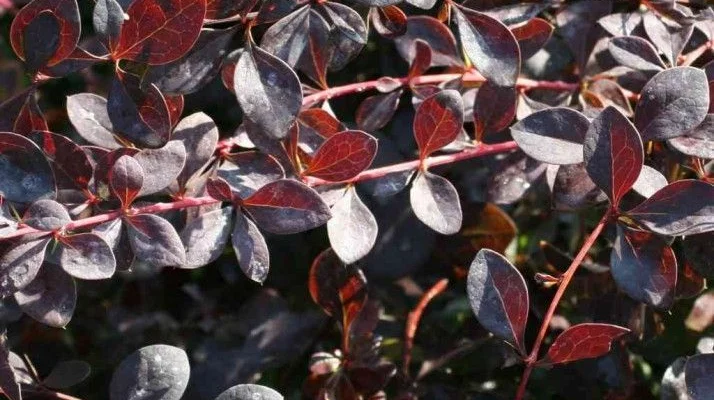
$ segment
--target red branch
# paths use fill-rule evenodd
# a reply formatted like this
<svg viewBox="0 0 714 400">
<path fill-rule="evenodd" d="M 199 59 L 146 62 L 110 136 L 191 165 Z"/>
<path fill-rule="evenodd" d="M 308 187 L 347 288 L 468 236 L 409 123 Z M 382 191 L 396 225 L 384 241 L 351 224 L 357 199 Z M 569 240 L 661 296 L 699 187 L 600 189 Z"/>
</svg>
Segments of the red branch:
<svg viewBox="0 0 714 400">
<path fill-rule="evenodd" d="M 522 400 L 525 394 L 527 383 L 531 373 L 534 368 L 537 361 L 540 348 L 549 328 L 551 320 L 557 308 L 559 303 L 576 271 L 610 219 L 612 210 L 610 208 L 601 219 L 597 225 L 583 244 L 577 255 L 562 277 L 557 290 L 553 298 L 545 315 L 531 352 L 525 360 L 526 366 L 516 395 L 515 400 Z"/>
<path fill-rule="evenodd" d="M 409 369 L 411 362 L 413 344 L 415 336 L 420 320 L 425 309 L 432 300 L 446 289 L 449 282 L 448 279 L 441 279 L 422 295 L 420 300 L 414 309 L 408 315 L 405 329 L 404 340 L 403 358 L 402 369 L 403 373 L 406 377 L 410 377 Z"/>
</svg>

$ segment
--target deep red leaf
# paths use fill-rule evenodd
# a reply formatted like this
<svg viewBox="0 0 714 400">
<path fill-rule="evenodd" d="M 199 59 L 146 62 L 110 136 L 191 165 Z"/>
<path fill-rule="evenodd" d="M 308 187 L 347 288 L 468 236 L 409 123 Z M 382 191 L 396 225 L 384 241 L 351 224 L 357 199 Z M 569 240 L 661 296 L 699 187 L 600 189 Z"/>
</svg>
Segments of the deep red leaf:
<svg viewBox="0 0 714 400">
<path fill-rule="evenodd" d="M 377 152 L 377 141 L 373 136 L 361 131 L 344 131 L 328 138 L 313 157 L 304 174 L 334 182 L 349 180 L 370 166 Z"/>
<path fill-rule="evenodd" d="M 415 56 L 414 49 L 414 42 L 419 39 L 423 40 L 430 45 L 432 52 L 431 66 L 457 66 L 462 64 L 456 45 L 456 39 L 449 29 L 439 20 L 430 16 L 410 16 L 407 20 L 407 25 L 406 32 L 395 39 L 395 44 L 400 55 L 411 64 Z"/>
<path fill-rule="evenodd" d="M 412 78 L 423 75 L 431 66 L 432 51 L 428 43 L 420 39 L 419 39 L 414 42 L 414 57 L 411 62 L 408 77 Z"/>
<path fill-rule="evenodd" d="M 558 336 L 550 347 L 545 358 L 539 361 L 539 364 L 554 364 L 565 363 L 590 358 L 594 358 L 604 355 L 609 352 L 613 341 L 629 332 L 629 329 L 614 325 L 597 323 L 584 323 L 570 327 Z"/>
<path fill-rule="evenodd" d="M 310 134 L 318 135 L 324 139 L 326 139 L 337 133 L 345 130 L 341 122 L 325 110 L 318 108 L 312 108 L 300 112 L 298 116 L 298 122 L 300 125 L 300 131 L 301 141 L 309 129 Z"/>
<path fill-rule="evenodd" d="M 542 48 L 550 38 L 554 29 L 553 26 L 546 21 L 540 18 L 533 18 L 526 23 L 516 27 L 511 30 L 519 45 L 521 53 L 521 59 L 526 60 L 529 58 Z"/>
<path fill-rule="evenodd" d="M 462 99 L 460 94 L 453 90 L 444 90 L 433 95 L 424 100 L 417 109 L 414 122 L 414 134 L 420 153 L 420 159 L 423 160 L 431 154 L 452 142 L 458 135 L 461 130 L 464 120 Z"/>
<path fill-rule="evenodd" d="M 234 196 L 230 186 L 225 180 L 219 177 L 214 178 L 209 178 L 206 184 L 206 191 L 208 195 L 218 200 L 223 201 L 227 201 L 231 202 L 234 201 Z"/>
<path fill-rule="evenodd" d="M 123 208 L 128 208 L 138 195 L 142 187 L 144 178 L 144 172 L 140 164 L 132 156 L 124 155 L 119 158 L 114 164 L 109 175 L 109 181 L 114 195 L 119 199 L 122 204 Z"/>
<path fill-rule="evenodd" d="M 400 36 L 406 32 L 407 28 L 407 16 L 397 5 L 389 5 L 384 7 L 374 7 L 370 9 L 369 16 L 372 26 L 379 34 L 387 38 L 395 38 Z"/>
<path fill-rule="evenodd" d="M 134 0 L 126 12 L 128 18 L 125 19 L 117 46 L 113 53 L 114 59 L 127 59 L 146 63 L 152 65 L 160 65 L 176 60 L 188 52 L 198 38 L 206 12 L 206 0 Z"/>
<path fill-rule="evenodd" d="M 164 98 L 168 111 L 171 127 L 174 127 L 180 120 L 183 112 L 184 106 L 184 99 L 183 95 L 178 95 L 164 96 Z"/>
<path fill-rule="evenodd" d="M 476 125 L 476 131 L 479 136 L 490 133 L 496 133 L 506 128 L 511 122 L 515 116 L 516 112 L 517 98 L 518 94 L 515 87 L 510 87 L 498 86 L 487 80 L 478 90 L 474 105 L 474 121 Z"/>
<path fill-rule="evenodd" d="M 20 59 L 25 59 L 24 46 L 24 31 L 32 21 L 37 16 L 44 11 L 49 11 L 55 16 L 60 25 L 58 44 L 53 54 L 46 62 L 47 65 L 54 65 L 66 58 L 75 50 L 80 36 L 80 17 L 78 5 L 76 0 L 34 0 L 21 9 L 14 18 L 10 30 L 10 41 L 13 49 Z"/>
</svg>

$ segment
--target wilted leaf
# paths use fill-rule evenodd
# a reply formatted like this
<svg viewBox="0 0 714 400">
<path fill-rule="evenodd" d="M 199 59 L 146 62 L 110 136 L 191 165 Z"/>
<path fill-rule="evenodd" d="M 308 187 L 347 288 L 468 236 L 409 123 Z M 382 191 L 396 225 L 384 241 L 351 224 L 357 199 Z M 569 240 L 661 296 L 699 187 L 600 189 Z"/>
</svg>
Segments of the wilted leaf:
<svg viewBox="0 0 714 400">
<path fill-rule="evenodd" d="M 345 193 L 331 208 L 333 216 L 327 223 L 328 236 L 333 250 L 345 264 L 352 264 L 364 257 L 373 247 L 377 238 L 378 228 L 376 220 L 370 211 L 360 199 L 353 185 Z"/>
<path fill-rule="evenodd" d="M 70 322 L 76 305 L 76 286 L 74 280 L 67 274 L 59 268 L 50 264 L 45 264 L 32 282 L 14 295 L 15 299 L 20 307 L 27 315 L 40 322 L 53 327 L 63 328 Z"/>
<path fill-rule="evenodd" d="M 420 159 L 423 160 L 431 154 L 452 142 L 460 132 L 464 121 L 463 108 L 463 102 L 459 93 L 453 90 L 444 90 L 428 97 L 420 104 L 416 111 L 414 122 L 414 134 L 420 153 Z"/>
<path fill-rule="evenodd" d="M 478 252 L 470 267 L 467 280 L 467 292 L 471 307 L 481 325 L 498 337 L 510 343 L 525 355 L 525 345 L 523 340 L 529 309 L 529 295 L 524 279 L 516 268 L 506 259 L 501 255 L 491 250 L 483 249 Z"/>
<path fill-rule="evenodd" d="M 160 344 L 141 348 L 124 359 L 113 373 L 109 391 L 111 400 L 180 400 L 187 386 L 190 373 L 190 367 L 187 354 L 181 348 Z"/>
<path fill-rule="evenodd" d="M 361 131 L 343 131 L 328 138 L 317 151 L 310 162 L 305 174 L 333 182 L 339 182 L 351 179 L 370 166 L 377 152 L 377 141 L 373 136 Z"/>
<path fill-rule="evenodd" d="M 569 108 L 555 107 L 533 113 L 524 119 L 511 126 L 511 135 L 523 151 L 531 157 L 543 162 L 560 165 L 569 164 L 576 164 L 583 161 L 583 143 L 590 124 L 587 118 L 579 112 Z"/>
<path fill-rule="evenodd" d="M 545 358 L 538 363 L 541 364 L 553 364 L 566 363 L 579 360 L 598 357 L 607 354 L 610 350 L 613 341 L 629 332 L 629 329 L 610 324 L 594 323 L 583 323 L 571 327 L 560 334 L 551 345 Z"/>
<path fill-rule="evenodd" d="M 179 266 L 185 264 L 186 260 L 186 253 L 180 238 L 173 226 L 167 220 L 155 215 L 143 214 L 124 217 L 127 223 L 129 240 L 132 250 L 138 259 L 157 267 L 172 266 Z"/>
<path fill-rule="evenodd" d="M 78 234 L 64 236 L 60 238 L 61 247 L 60 252 L 60 264 L 65 271 L 76 278 L 89 280 L 108 279 L 114 274 L 116 267 L 116 261 L 111 248 L 103 238 L 96 234 L 92 233 L 80 233 Z"/>
<path fill-rule="evenodd" d="M 232 245 L 241 269 L 248 278 L 254 281 L 262 284 L 265 280 L 269 271 L 270 261 L 270 257 L 268 248 L 264 238 L 255 223 L 247 218 L 242 212 L 237 211 L 234 225 L 232 231 Z"/>
<path fill-rule="evenodd" d="M 216 260 L 223 252 L 226 246 L 232 227 L 232 219 L 233 207 L 227 207 L 221 209 L 210 211 L 202 214 L 193 220 L 185 226 L 180 235 L 184 246 L 186 250 L 186 262 L 180 267 L 189 268 L 197 268 L 208 264 Z"/>
<path fill-rule="evenodd" d="M 71 217 L 64 206 L 52 200 L 45 199 L 35 202 L 28 208 L 23 217 L 23 222 L 29 226 L 38 230 L 51 231 L 59 229 L 71 221 Z"/>
<path fill-rule="evenodd" d="M 420 221 L 439 233 L 446 235 L 450 235 L 456 233 L 460 230 L 462 222 L 462 215 L 461 206 L 458 194 L 455 188 L 447 179 L 426 171 L 419 173 L 412 183 L 410 191 L 410 203 L 413 210 Z"/>
</svg>

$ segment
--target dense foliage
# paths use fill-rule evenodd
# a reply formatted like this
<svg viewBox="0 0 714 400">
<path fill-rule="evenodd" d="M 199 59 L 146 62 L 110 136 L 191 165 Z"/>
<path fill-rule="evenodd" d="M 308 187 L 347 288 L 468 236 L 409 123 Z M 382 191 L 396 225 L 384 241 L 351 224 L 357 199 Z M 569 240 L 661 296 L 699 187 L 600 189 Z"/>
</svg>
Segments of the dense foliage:
<svg viewBox="0 0 714 400">
<path fill-rule="evenodd" d="M 701 0 L 578 0 L 574 1 L 448 0 L 152 0 L 1 0 L 3 37 L 0 67 L 0 321 L 0 388 L 7 399 L 215 400 L 476 398 L 713 399 L 714 297 L 705 287 L 714 272 L 714 12 Z"/>
</svg>

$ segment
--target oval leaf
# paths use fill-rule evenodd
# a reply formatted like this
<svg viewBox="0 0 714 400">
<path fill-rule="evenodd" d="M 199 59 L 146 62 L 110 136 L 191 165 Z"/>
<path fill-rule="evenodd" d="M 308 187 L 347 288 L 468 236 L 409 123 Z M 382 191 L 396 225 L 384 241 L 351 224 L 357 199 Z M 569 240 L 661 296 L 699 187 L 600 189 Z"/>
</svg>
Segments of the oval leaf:
<svg viewBox="0 0 714 400">
<path fill-rule="evenodd" d="M 417 218 L 432 229 L 442 234 L 447 235 L 455 234 L 460 230 L 463 218 L 458 193 L 452 184 L 446 179 L 437 175 L 425 171 L 418 174 L 414 180 L 410 192 L 410 204 Z"/>
<path fill-rule="evenodd" d="M 59 389 L 65 389 L 82 382 L 91 374 L 91 365 L 85 362 L 78 360 L 62 361 L 55 365 L 49 375 L 43 379 L 42 384 L 50 388 Z"/>
<path fill-rule="evenodd" d="M 318 150 L 310 162 L 305 174 L 333 182 L 345 181 L 355 177 L 370 166 L 377 152 L 377 139 L 363 131 L 344 131 L 329 137 Z"/>
<path fill-rule="evenodd" d="M 40 148 L 31 141 L 24 137 L 13 133 L 5 132 L 0 132 L 0 182 L 0 195 L 7 200 L 24 203 L 30 203 L 37 200 L 54 196 L 55 190 L 55 184 L 54 175 L 50 165 Z"/>
<path fill-rule="evenodd" d="M 607 354 L 610 350 L 613 341 L 629 332 L 629 329 L 614 325 L 597 323 L 584 323 L 570 327 L 559 335 L 550 347 L 546 356 L 539 364 L 557 364 L 598 357 Z"/>
<path fill-rule="evenodd" d="M 75 49 L 79 40 L 81 28 L 79 7 L 76 0 L 34 0 L 22 8 L 14 18 L 11 25 L 9 38 L 13 49 L 20 59 L 25 59 L 25 54 L 24 50 L 25 46 L 25 31 L 35 18 L 40 14 L 47 11 L 53 15 L 59 24 L 59 35 L 56 39 L 58 42 L 53 53 L 46 62 L 47 66 L 56 64 L 69 56 Z M 52 38 L 46 38 L 46 40 L 52 40 Z"/>
<path fill-rule="evenodd" d="M 265 280 L 269 271 L 270 259 L 268 248 L 264 237 L 254 222 L 249 219 L 241 212 L 238 210 L 232 232 L 232 245 L 241 269 L 248 278 L 254 281 L 262 284 Z"/>
<path fill-rule="evenodd" d="M 523 151 L 531 157 L 546 163 L 562 165 L 579 163 L 583 161 L 583 154 L 582 145 L 590 124 L 587 118 L 579 112 L 568 108 L 556 107 L 534 112 L 511 127 L 511 135 Z"/>
<path fill-rule="evenodd" d="M 656 50 L 647 40 L 634 36 L 623 36 L 612 38 L 608 44 L 608 49 L 613 58 L 622 65 L 636 70 L 661 72 L 665 67 Z"/>
<path fill-rule="evenodd" d="M 144 179 L 144 172 L 140 164 L 132 157 L 128 155 L 122 155 L 114 164 L 109 175 L 109 181 L 112 192 L 122 203 L 123 208 L 128 208 L 134 200 L 139 194 L 142 188 Z"/>
<path fill-rule="evenodd" d="M 70 321 L 76 305 L 76 286 L 74 280 L 67 274 L 55 265 L 45 264 L 35 279 L 28 285 L 13 296 L 22 310 L 28 315 L 39 322 L 53 327 L 64 328 Z"/>
<path fill-rule="evenodd" d="M 47 231 L 51 231 L 56 230 L 71 222 L 71 218 L 68 212 L 64 206 L 52 200 L 44 199 L 46 200 L 40 200 L 32 204 L 25 213 L 22 221 L 29 226 L 38 230 Z"/>
<path fill-rule="evenodd" d="M 67 113 L 70 121 L 79 135 L 93 145 L 99 146 L 110 149 L 114 149 L 121 146 L 114 138 L 112 124 L 107 111 L 107 99 L 92 93 L 80 93 L 67 97 Z"/>
<path fill-rule="evenodd" d="M 378 230 L 376 219 L 359 197 L 353 185 L 346 192 L 331 208 L 333 216 L 327 223 L 327 230 L 330 243 L 334 251 L 345 264 L 352 264 L 367 255 L 374 245 L 376 241 Z"/>
<path fill-rule="evenodd" d="M 454 141 L 460 132 L 464 121 L 463 106 L 463 102 L 460 94 L 454 90 L 444 90 L 428 97 L 420 104 L 416 111 L 414 122 L 414 134 L 420 153 L 420 159 L 423 160 L 434 152 Z"/>
<path fill-rule="evenodd" d="M 143 179 L 142 184 L 137 196 L 142 196 L 156 193 L 168 187 L 179 175 L 183 169 L 186 161 L 187 153 L 181 141 L 172 140 L 162 147 L 157 149 L 145 149 L 136 154 L 133 158 L 141 167 L 143 174 Z"/>
<path fill-rule="evenodd" d="M 251 384 L 242 384 L 230 388 L 219 395 L 215 400 L 283 400 L 284 398 L 280 393 L 270 388 L 261 385 Z"/>
<path fill-rule="evenodd" d="M 63 269 L 71 275 L 79 279 L 92 280 L 107 279 L 113 276 L 116 268 L 116 261 L 111 248 L 106 241 L 96 234 L 92 233 L 82 233 L 69 236 L 63 236 L 60 240 L 61 245 L 60 256 L 60 263 Z"/>
<path fill-rule="evenodd" d="M 179 266 L 185 264 L 186 260 L 186 253 L 180 238 L 173 226 L 167 221 L 159 216 L 147 214 L 141 214 L 126 217 L 125 219 L 128 224 L 128 233 L 131 249 L 138 259 L 157 267 L 172 266 Z"/>
<path fill-rule="evenodd" d="M 200 215 L 185 226 L 180 235 L 182 241 L 186 250 L 186 260 L 182 267 L 187 268 L 197 268 L 208 264 L 214 261 L 221 255 L 224 250 L 231 231 L 232 214 L 233 210 L 231 206 L 223 209 L 214 210 Z"/>
<path fill-rule="evenodd" d="M 44 238 L 21 243 L 16 245 L 0 258 L 0 297 L 6 297 L 25 287 L 35 279 L 45 258 L 45 252 L 50 239 Z"/>
<path fill-rule="evenodd" d="M 110 400 L 180 400 L 187 386 L 190 374 L 190 367 L 188 357 L 184 350 L 172 346 L 160 344 L 144 347 L 131 354 L 122 361 L 113 374 L 110 385 Z"/>
</svg>

